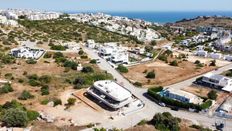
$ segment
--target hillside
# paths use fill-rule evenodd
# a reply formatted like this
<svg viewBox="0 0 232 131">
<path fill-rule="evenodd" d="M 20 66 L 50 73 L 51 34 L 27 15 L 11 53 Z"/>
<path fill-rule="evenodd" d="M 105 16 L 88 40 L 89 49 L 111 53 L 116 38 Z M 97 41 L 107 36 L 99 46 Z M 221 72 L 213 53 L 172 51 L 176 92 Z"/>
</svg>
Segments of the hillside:
<svg viewBox="0 0 232 131">
<path fill-rule="evenodd" d="M 226 17 L 196 17 L 198 18 L 189 19 L 185 19 L 178 21 L 175 23 L 170 24 L 170 23 L 166 25 L 175 26 L 179 26 L 189 28 L 193 27 L 194 28 L 200 26 L 211 26 L 222 27 L 228 29 L 232 29 L 232 18 Z"/>
</svg>

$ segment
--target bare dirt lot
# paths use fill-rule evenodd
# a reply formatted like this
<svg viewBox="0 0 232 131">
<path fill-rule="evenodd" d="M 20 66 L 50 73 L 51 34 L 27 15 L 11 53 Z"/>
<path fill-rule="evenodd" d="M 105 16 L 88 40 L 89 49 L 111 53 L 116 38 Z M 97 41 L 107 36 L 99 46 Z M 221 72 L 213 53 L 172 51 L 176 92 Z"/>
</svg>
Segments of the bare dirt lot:
<svg viewBox="0 0 232 131">
<path fill-rule="evenodd" d="M 179 82 L 190 78 L 210 71 L 216 68 L 214 67 L 206 66 L 199 69 L 198 69 L 194 63 L 186 61 L 183 61 L 176 66 L 171 66 L 168 64 L 162 61 L 157 60 L 156 62 L 146 64 L 142 64 L 130 67 L 129 68 L 129 72 L 124 74 L 124 76 L 132 82 L 139 82 L 143 84 L 143 87 L 149 87 L 152 85 L 158 85 L 165 86 Z M 145 77 L 146 75 L 145 71 L 149 72 L 150 71 L 151 71 L 154 70 L 156 77 L 155 79 L 148 79 Z"/>
<path fill-rule="evenodd" d="M 188 86 L 190 87 L 186 87 L 181 90 L 183 90 L 196 95 L 202 97 L 207 97 L 207 94 L 213 89 L 205 87 L 198 86 L 200 87 L 194 86 Z M 216 102 L 220 104 L 221 103 L 229 96 L 229 93 L 226 93 L 221 91 L 217 91 L 217 95 L 218 95 Z"/>
</svg>

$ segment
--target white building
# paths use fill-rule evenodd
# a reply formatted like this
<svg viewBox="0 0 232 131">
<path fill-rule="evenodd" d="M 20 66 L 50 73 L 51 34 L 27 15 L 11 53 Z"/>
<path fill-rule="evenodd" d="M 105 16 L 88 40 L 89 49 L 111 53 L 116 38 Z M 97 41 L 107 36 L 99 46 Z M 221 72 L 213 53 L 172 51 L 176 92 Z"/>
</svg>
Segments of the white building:
<svg viewBox="0 0 232 131">
<path fill-rule="evenodd" d="M 32 49 L 29 47 L 24 46 L 22 47 L 11 49 L 10 54 L 15 57 L 19 58 L 34 59 L 38 59 L 46 52 L 42 49 Z"/>
<path fill-rule="evenodd" d="M 222 58 L 222 54 L 220 53 L 210 53 L 209 57 L 210 55 L 210 58 L 215 59 L 221 59 Z"/>
<path fill-rule="evenodd" d="M 182 90 L 170 89 L 166 89 L 164 95 L 165 93 L 165 97 L 167 97 L 171 99 L 172 99 L 186 103 L 189 103 L 200 104 L 204 101 L 203 100 L 195 95 Z"/>
<path fill-rule="evenodd" d="M 230 113 L 232 110 L 232 97 L 230 97 L 220 106 L 219 110 L 223 112 Z"/>
<path fill-rule="evenodd" d="M 207 57 L 208 56 L 208 52 L 203 50 L 200 50 L 195 53 L 197 55 L 195 56 Z"/>
<path fill-rule="evenodd" d="M 115 64 L 120 64 L 129 63 L 129 55 L 126 48 L 120 46 L 119 47 L 117 43 L 105 43 L 104 45 L 99 48 L 99 55 L 105 59 L 109 60 L 110 61 Z"/>
<path fill-rule="evenodd" d="M 231 61 L 232 61 L 232 56 L 230 55 L 226 55 L 225 57 L 224 55 L 224 60 Z"/>
<path fill-rule="evenodd" d="M 95 82 L 93 86 L 88 89 L 87 93 L 91 95 L 92 96 L 105 104 L 110 107 L 114 109 L 118 109 L 124 107 L 124 106 L 129 104 L 129 103 L 133 102 L 133 96 L 131 92 L 125 88 L 113 81 L 109 80 L 102 80 L 104 81 L 99 81 Z"/>
<path fill-rule="evenodd" d="M 231 78 L 220 75 L 209 73 L 205 75 L 204 75 L 202 79 L 202 82 L 205 82 L 203 83 L 210 87 L 220 89 L 224 91 L 231 92 L 232 90 L 232 80 Z"/>
</svg>

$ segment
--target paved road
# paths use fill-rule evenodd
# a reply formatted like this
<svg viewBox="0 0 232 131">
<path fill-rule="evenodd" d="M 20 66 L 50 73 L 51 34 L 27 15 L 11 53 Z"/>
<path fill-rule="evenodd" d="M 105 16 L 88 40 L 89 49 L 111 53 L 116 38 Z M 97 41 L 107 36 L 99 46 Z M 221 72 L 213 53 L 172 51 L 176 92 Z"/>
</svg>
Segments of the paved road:
<svg viewBox="0 0 232 131">
<path fill-rule="evenodd" d="M 173 115 L 177 117 L 190 120 L 197 124 L 199 124 L 203 125 L 207 127 L 212 127 L 214 124 L 216 120 L 223 120 L 222 118 L 213 117 L 209 116 L 206 114 L 194 113 L 186 111 L 177 111 L 169 110 L 171 109 L 165 107 L 161 107 L 155 103 L 145 97 L 144 95 L 147 91 L 147 89 L 137 88 L 127 80 L 119 73 L 113 68 L 103 59 L 102 59 L 91 49 L 90 49 L 83 47 L 83 50 L 93 59 L 100 59 L 99 67 L 103 70 L 105 70 L 113 75 L 114 79 L 115 77 L 119 83 L 123 83 L 124 86 L 131 91 L 131 92 L 145 103 L 145 106 L 143 110 L 133 114 L 125 116 L 124 118 L 121 118 L 110 121 L 105 122 L 100 126 L 107 128 L 111 128 L 115 127 L 119 128 L 123 128 L 123 129 L 131 127 L 135 125 L 140 121 L 143 119 L 148 119 L 146 120 L 152 119 L 152 118 L 156 113 L 163 112 L 169 112 Z M 190 79 L 168 86 L 169 87 L 170 87 L 178 89 L 191 85 L 192 83 L 198 77 L 195 77 Z M 216 71 L 211 71 L 214 73 L 221 73 L 224 71 L 232 68 L 232 64 L 227 65 L 221 68 Z M 232 131 L 232 120 L 224 120 L 225 122 L 226 124 L 225 131 Z"/>
</svg>

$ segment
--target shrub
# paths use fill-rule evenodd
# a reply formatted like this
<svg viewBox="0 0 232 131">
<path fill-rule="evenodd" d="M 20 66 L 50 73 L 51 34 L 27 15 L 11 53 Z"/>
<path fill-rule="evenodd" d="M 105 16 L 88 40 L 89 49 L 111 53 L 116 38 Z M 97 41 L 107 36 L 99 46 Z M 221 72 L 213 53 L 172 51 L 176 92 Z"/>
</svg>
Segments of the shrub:
<svg viewBox="0 0 232 131">
<path fill-rule="evenodd" d="M 85 66 L 87 67 L 83 67 L 82 72 L 85 73 L 90 73 L 94 72 L 93 68 L 89 66 Z"/>
<path fill-rule="evenodd" d="M 170 65 L 173 66 L 178 66 L 178 62 L 175 60 L 171 62 Z"/>
<path fill-rule="evenodd" d="M 36 111 L 30 110 L 28 111 L 27 112 L 27 116 L 29 121 L 31 121 L 36 120 L 39 116 L 40 114 Z"/>
<path fill-rule="evenodd" d="M 148 90 L 152 91 L 153 92 L 159 92 L 163 90 L 163 87 L 162 86 L 158 86 L 158 87 L 149 88 Z"/>
<path fill-rule="evenodd" d="M 32 79 L 31 78 L 28 82 L 30 86 L 40 86 L 40 82 L 36 80 Z"/>
<path fill-rule="evenodd" d="M 62 57 L 64 57 L 63 53 L 59 52 L 55 52 L 57 53 L 54 53 L 53 57 L 54 59 Z"/>
<path fill-rule="evenodd" d="M 147 124 L 148 121 L 143 119 L 144 120 L 142 120 L 136 125 L 143 125 Z"/>
<path fill-rule="evenodd" d="M 6 93 L 13 92 L 13 89 L 10 84 L 3 84 L 5 85 L 1 88 L 0 89 L 0 93 Z"/>
<path fill-rule="evenodd" d="M 76 62 L 67 60 L 67 61 L 64 62 L 64 67 L 70 67 L 71 69 L 76 70 L 78 65 Z"/>
<path fill-rule="evenodd" d="M 61 99 L 55 98 L 52 100 L 54 103 L 54 107 L 58 105 L 62 105 L 62 103 Z"/>
<path fill-rule="evenodd" d="M 49 86 L 47 85 L 45 85 L 41 87 L 41 95 L 49 95 Z"/>
<path fill-rule="evenodd" d="M 37 74 L 31 74 L 33 75 L 28 75 L 27 78 L 29 79 L 38 80 L 39 76 L 38 78 Z"/>
<path fill-rule="evenodd" d="M 211 90 L 207 95 L 209 99 L 216 100 L 217 98 L 217 92 L 213 90 Z"/>
<path fill-rule="evenodd" d="M 68 105 L 74 105 L 76 101 L 76 99 L 74 98 L 70 98 L 66 101 L 68 101 Z"/>
<path fill-rule="evenodd" d="M 28 121 L 27 114 L 26 112 L 19 109 L 12 109 L 14 108 L 10 109 L 6 110 L 6 111 L 2 117 L 2 121 L 4 124 L 5 125 L 8 127 L 25 127 L 27 125 Z"/>
<path fill-rule="evenodd" d="M 155 126 L 156 129 L 164 131 L 179 131 L 180 129 L 179 122 L 180 124 L 180 119 L 172 116 L 169 112 L 165 112 L 161 114 L 162 113 L 159 113 L 155 114 L 155 115 L 151 121 L 151 124 Z"/>
<path fill-rule="evenodd" d="M 40 102 L 42 105 L 47 105 L 49 102 L 49 100 L 47 99 L 45 99 Z"/>
<path fill-rule="evenodd" d="M 19 83 L 23 83 L 25 81 L 23 79 L 19 79 L 18 81 Z"/>
<path fill-rule="evenodd" d="M 117 68 L 118 71 L 122 73 L 128 73 L 128 71 L 127 67 L 123 66 L 125 65 L 120 64 Z"/>
<path fill-rule="evenodd" d="M 67 48 L 61 45 L 52 45 L 51 48 L 52 50 L 56 50 L 65 51 L 66 49 Z"/>
<path fill-rule="evenodd" d="M 161 54 L 158 58 L 158 59 L 167 63 L 168 62 L 167 57 L 168 56 L 162 55 Z"/>
<path fill-rule="evenodd" d="M 216 66 L 216 60 L 212 60 L 210 64 L 210 66 Z"/>
<path fill-rule="evenodd" d="M 140 87 L 142 87 L 142 83 L 138 82 L 135 82 L 134 85 Z"/>
<path fill-rule="evenodd" d="M 33 95 L 29 92 L 25 90 L 24 90 L 21 95 L 20 95 L 18 99 L 23 100 L 31 99 L 34 98 L 34 95 Z"/>
<path fill-rule="evenodd" d="M 87 59 L 89 57 L 87 55 L 83 55 L 82 54 L 81 59 Z"/>
<path fill-rule="evenodd" d="M 201 109 L 207 109 L 212 105 L 212 101 L 211 100 L 207 100 L 207 101 L 200 105 Z"/>
<path fill-rule="evenodd" d="M 202 63 L 198 60 L 197 60 L 193 63 L 195 64 L 199 64 Z"/>
<path fill-rule="evenodd" d="M 39 77 L 39 81 L 42 83 L 46 83 L 46 84 L 51 82 L 51 77 L 47 75 L 41 75 L 43 76 Z"/>
<path fill-rule="evenodd" d="M 46 52 L 44 56 L 44 58 L 51 58 L 52 57 L 52 53 Z"/>
<path fill-rule="evenodd" d="M 146 78 L 153 79 L 156 77 L 155 72 L 153 71 L 151 71 L 147 73 Z"/>
<path fill-rule="evenodd" d="M 7 101 L 2 107 L 3 109 L 7 109 L 14 108 L 15 109 L 16 108 L 22 110 L 26 110 L 26 109 L 22 104 L 15 100 L 9 101 L 11 102 Z"/>
<path fill-rule="evenodd" d="M 98 62 L 94 59 L 93 59 L 89 62 L 92 64 L 96 64 Z"/>
<path fill-rule="evenodd" d="M 79 50 L 78 54 L 81 55 L 85 54 L 83 53 L 85 52 L 81 49 L 82 50 Z"/>
<path fill-rule="evenodd" d="M 9 55 L 3 55 L 1 58 L 1 62 L 4 64 L 11 64 L 15 63 L 15 58 Z"/>
<path fill-rule="evenodd" d="M 26 63 L 29 64 L 36 64 L 37 62 L 38 61 L 31 59 L 26 60 Z"/>
</svg>

